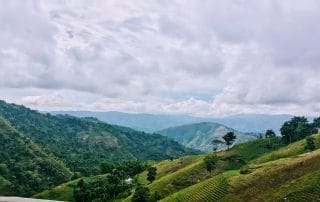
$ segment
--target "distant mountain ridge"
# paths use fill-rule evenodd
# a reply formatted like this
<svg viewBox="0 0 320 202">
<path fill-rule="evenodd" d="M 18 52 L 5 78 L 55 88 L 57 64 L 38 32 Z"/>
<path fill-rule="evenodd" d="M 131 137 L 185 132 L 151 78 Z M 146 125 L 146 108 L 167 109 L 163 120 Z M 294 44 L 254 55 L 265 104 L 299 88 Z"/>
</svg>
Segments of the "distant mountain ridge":
<svg viewBox="0 0 320 202">
<path fill-rule="evenodd" d="M 218 123 L 234 129 L 240 131 L 247 132 L 264 133 L 267 129 L 271 129 L 278 133 L 280 128 L 283 123 L 293 117 L 292 115 L 278 115 L 256 114 L 246 114 L 230 116 L 222 118 L 211 118 L 197 117 L 186 115 L 173 115 L 151 114 L 114 112 L 102 112 L 80 111 L 55 111 L 50 113 L 55 115 L 58 114 L 68 114 L 73 116 L 82 117 L 93 117 L 97 118 L 102 121 L 112 124 L 124 126 L 132 128 L 138 130 L 148 132 L 153 132 L 165 129 L 171 127 L 187 124 L 206 122 Z"/>
<path fill-rule="evenodd" d="M 235 141 L 235 144 L 241 143 L 257 139 L 258 136 L 255 134 L 246 134 L 225 126 L 221 124 L 206 122 L 203 122 L 195 124 L 189 124 L 175 127 L 171 127 L 157 132 L 159 133 L 172 138 L 183 145 L 187 147 L 197 149 L 206 152 L 212 152 L 213 148 L 212 141 L 215 140 L 223 140 L 223 136 L 228 132 L 233 132 L 237 137 Z M 224 149 L 227 147 L 224 145 L 220 145 L 218 149 Z"/>
</svg>

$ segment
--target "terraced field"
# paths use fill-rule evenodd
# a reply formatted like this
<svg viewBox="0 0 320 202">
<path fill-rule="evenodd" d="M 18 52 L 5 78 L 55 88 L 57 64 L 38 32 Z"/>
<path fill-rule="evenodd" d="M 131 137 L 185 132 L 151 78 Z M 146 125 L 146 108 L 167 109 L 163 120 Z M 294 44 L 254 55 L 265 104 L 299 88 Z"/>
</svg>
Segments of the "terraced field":
<svg viewBox="0 0 320 202">
<path fill-rule="evenodd" d="M 172 195 L 160 201 L 165 202 L 179 201 L 196 202 L 200 201 L 202 202 L 206 202 L 221 201 L 228 193 L 228 177 L 229 177 L 234 175 L 238 173 L 235 171 L 229 171 L 202 182 L 187 188 Z"/>
<path fill-rule="evenodd" d="M 297 201 L 302 202 L 306 201 L 307 202 L 320 201 L 320 169 L 319 171 L 313 172 L 295 180 L 291 182 L 285 184 L 267 196 L 266 199 L 268 201 L 274 201 L 275 199 L 278 201 Z"/>
</svg>

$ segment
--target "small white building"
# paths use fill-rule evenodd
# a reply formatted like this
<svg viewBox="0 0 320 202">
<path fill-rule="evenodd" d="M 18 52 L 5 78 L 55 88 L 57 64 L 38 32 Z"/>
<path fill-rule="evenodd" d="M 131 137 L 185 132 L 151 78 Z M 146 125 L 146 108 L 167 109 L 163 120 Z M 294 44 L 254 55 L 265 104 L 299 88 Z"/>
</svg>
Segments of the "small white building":
<svg viewBox="0 0 320 202">
<path fill-rule="evenodd" d="M 132 184 L 133 183 L 133 179 L 129 176 L 128 175 L 126 180 L 125 178 L 125 183 L 128 184 Z"/>
</svg>

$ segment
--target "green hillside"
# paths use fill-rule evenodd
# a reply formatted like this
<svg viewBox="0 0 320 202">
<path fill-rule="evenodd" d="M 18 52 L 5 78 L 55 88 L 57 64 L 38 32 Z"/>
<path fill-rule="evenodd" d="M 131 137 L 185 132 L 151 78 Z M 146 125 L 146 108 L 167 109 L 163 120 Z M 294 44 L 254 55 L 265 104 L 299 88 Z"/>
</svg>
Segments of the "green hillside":
<svg viewBox="0 0 320 202">
<path fill-rule="evenodd" d="M 139 182 L 143 184 L 150 189 L 151 196 L 156 195 L 166 201 L 250 201 L 256 199 L 260 199 L 257 201 L 270 201 L 281 200 L 285 198 L 293 198 L 300 193 L 309 193 L 311 198 L 317 198 L 319 192 L 317 188 L 319 184 L 317 180 L 319 176 L 320 162 L 320 134 L 314 136 L 317 150 L 311 152 L 305 149 L 306 142 L 304 139 L 288 145 L 285 145 L 279 138 L 261 139 L 237 145 L 228 151 L 217 152 L 220 159 L 211 173 L 207 172 L 203 161 L 204 155 L 190 156 L 170 161 L 163 161 L 155 165 L 158 171 L 157 179 L 150 184 L 146 179 L 146 172 L 139 175 Z M 132 201 L 131 196 L 123 201 Z"/>
<path fill-rule="evenodd" d="M 187 156 L 176 159 L 162 161 L 154 165 L 157 169 L 157 175 L 155 180 L 151 184 L 146 180 L 147 174 L 147 170 L 136 177 L 139 183 L 147 187 L 150 191 L 151 201 L 154 201 L 155 196 L 162 201 L 241 201 L 283 201 L 285 198 L 290 201 L 317 201 L 319 195 L 320 161 L 320 134 L 314 135 L 316 150 L 310 151 L 303 149 L 306 144 L 304 139 L 288 145 L 281 142 L 279 138 L 261 139 L 237 145 L 228 151 L 223 151 L 216 153 L 220 158 L 215 168 L 211 173 L 206 170 L 203 159 L 206 155 L 199 155 Z M 68 183 L 57 187 L 50 191 L 45 192 L 36 196 L 42 198 L 68 200 L 72 201 L 72 183 Z M 132 201 L 132 195 L 122 201 L 127 202 Z M 273 144 L 270 148 L 270 142 Z"/>
<path fill-rule="evenodd" d="M 305 139 L 276 150 L 259 155 L 251 159 L 244 168 L 238 170 L 228 171 L 196 184 L 173 194 L 164 199 L 163 201 L 255 201 L 282 201 L 286 199 L 288 201 L 318 201 L 320 192 L 318 188 L 320 185 L 319 181 L 320 159 L 320 134 L 314 136 L 316 144 L 317 150 L 311 152 L 304 149 L 305 143 Z M 220 155 L 227 156 L 237 153 L 242 153 L 251 151 L 250 146 L 252 142 L 243 144 L 229 152 L 221 152 Z M 246 170 L 245 174 L 240 174 L 239 170 Z M 257 143 L 260 141 L 254 141 Z"/>
<path fill-rule="evenodd" d="M 69 180 L 71 176 L 70 170 L 60 161 L 48 154 L 31 140 L 10 126 L 8 122 L 0 116 L 0 191 L 0 195 L 16 195 L 29 196 L 42 190 L 51 188 L 53 186 Z"/>
<path fill-rule="evenodd" d="M 10 122 L 13 127 L 39 145 L 47 152 L 51 153 L 66 164 L 72 171 L 79 172 L 86 176 L 99 173 L 97 166 L 100 161 L 107 159 L 114 161 L 121 160 L 137 159 L 142 160 L 159 160 L 166 159 L 170 157 L 177 157 L 189 154 L 199 154 L 199 152 L 191 149 L 187 149 L 171 139 L 157 134 L 149 134 L 137 131 L 127 128 L 110 125 L 92 118 L 77 118 L 69 116 L 54 116 L 47 114 L 43 114 L 25 107 L 13 104 L 8 104 L 0 100 L 0 115 Z"/>
<path fill-rule="evenodd" d="M 257 139 L 257 135 L 253 134 L 244 133 L 237 131 L 233 129 L 217 123 L 202 122 L 202 123 L 191 124 L 174 127 L 170 127 L 170 128 L 159 131 L 160 134 L 170 137 L 182 144 L 188 147 L 200 150 L 206 152 L 212 152 L 213 147 L 212 145 L 212 141 L 217 139 L 218 140 L 223 140 L 222 137 L 228 132 L 234 132 L 237 137 L 235 144 L 237 144 Z M 218 149 L 226 149 L 226 145 L 220 145 Z"/>
</svg>

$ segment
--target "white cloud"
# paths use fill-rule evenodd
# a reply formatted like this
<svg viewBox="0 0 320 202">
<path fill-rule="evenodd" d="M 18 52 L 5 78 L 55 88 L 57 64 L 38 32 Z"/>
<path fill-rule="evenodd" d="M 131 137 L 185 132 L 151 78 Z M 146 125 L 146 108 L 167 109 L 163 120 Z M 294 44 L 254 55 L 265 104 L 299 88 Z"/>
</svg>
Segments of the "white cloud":
<svg viewBox="0 0 320 202">
<path fill-rule="evenodd" d="M 320 6 L 318 1 L 254 1 L 237 0 L 215 1 L 147 1 L 30 1 L 3 1 L 0 10 L 0 95 L 3 99 L 24 104 L 42 110 L 65 109 L 113 110 L 137 112 L 176 113 L 187 113 L 199 115 L 222 115 L 240 113 L 276 113 L 315 114 L 320 112 L 320 101 L 318 76 L 320 72 L 320 29 L 318 25 Z"/>
</svg>

